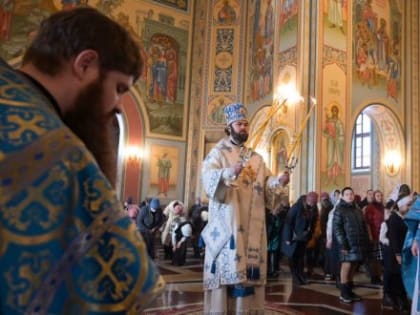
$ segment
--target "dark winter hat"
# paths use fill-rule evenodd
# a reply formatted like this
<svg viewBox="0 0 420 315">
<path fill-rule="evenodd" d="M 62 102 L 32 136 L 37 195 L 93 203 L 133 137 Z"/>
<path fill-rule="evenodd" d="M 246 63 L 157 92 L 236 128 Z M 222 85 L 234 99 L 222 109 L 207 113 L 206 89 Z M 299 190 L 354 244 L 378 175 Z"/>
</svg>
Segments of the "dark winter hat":
<svg viewBox="0 0 420 315">
<path fill-rule="evenodd" d="M 157 209 L 161 208 L 160 207 L 160 203 L 159 199 L 155 198 L 153 198 L 150 202 L 150 208 Z"/>
</svg>

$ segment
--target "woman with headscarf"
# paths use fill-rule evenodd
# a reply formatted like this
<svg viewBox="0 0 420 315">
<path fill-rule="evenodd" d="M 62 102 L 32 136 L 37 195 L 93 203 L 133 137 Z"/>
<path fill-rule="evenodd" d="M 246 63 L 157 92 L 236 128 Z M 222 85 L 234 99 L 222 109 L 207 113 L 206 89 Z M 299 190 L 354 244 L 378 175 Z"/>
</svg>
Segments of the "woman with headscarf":
<svg viewBox="0 0 420 315">
<path fill-rule="evenodd" d="M 167 219 L 164 225 L 163 230 L 161 234 L 161 241 L 164 248 L 165 259 L 172 259 L 173 254 L 172 243 L 171 236 L 172 238 L 172 227 L 173 229 L 172 222 L 176 219 L 183 214 L 184 205 L 181 201 L 177 200 L 172 200 L 164 210 L 164 214 Z"/>
</svg>

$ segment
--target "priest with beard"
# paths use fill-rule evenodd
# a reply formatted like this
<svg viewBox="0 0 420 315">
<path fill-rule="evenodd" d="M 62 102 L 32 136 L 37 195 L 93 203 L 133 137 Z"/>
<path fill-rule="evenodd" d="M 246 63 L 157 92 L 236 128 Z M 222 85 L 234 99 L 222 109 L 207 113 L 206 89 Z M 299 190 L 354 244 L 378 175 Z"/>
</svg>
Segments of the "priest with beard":
<svg viewBox="0 0 420 315">
<path fill-rule="evenodd" d="M 0 60 L 0 135 L 0 284 L 0 314 L 86 314 L 138 314 L 163 288 L 163 281 L 147 254 L 144 242 L 113 189 L 115 181 L 115 155 L 109 132 L 116 112 L 121 111 L 119 101 L 137 79 L 143 65 L 137 45 L 125 29 L 95 9 L 80 8 L 53 14 L 42 23 L 36 37 L 24 55 L 21 70 L 15 70 Z"/>
<path fill-rule="evenodd" d="M 245 146 L 249 133 L 249 125 L 246 108 L 241 103 L 234 103 L 226 106 L 224 110 L 227 124 L 225 131 L 227 136 L 219 141 L 204 160 L 202 170 L 203 186 L 209 199 L 209 212 L 208 223 L 201 234 L 205 245 L 204 278 L 204 314 L 264 314 L 264 304 L 266 276 L 267 247 L 265 218 L 266 200 L 269 194 L 280 193 L 280 186 L 288 185 L 289 175 L 286 170 L 280 177 L 273 176 L 258 153 Z"/>
</svg>

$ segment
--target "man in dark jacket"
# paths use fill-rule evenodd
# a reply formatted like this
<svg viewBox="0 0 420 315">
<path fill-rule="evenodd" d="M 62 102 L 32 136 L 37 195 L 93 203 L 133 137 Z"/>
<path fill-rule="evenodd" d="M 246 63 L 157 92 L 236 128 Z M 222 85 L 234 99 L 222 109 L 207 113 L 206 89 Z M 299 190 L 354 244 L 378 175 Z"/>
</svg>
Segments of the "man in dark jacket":
<svg viewBox="0 0 420 315">
<path fill-rule="evenodd" d="M 293 283 L 300 285 L 307 284 L 307 281 L 304 275 L 304 259 L 307 242 L 311 239 L 315 226 L 318 215 L 317 205 L 318 195 L 316 192 L 311 192 L 306 195 L 302 195 L 289 211 L 287 215 L 283 229 L 282 246 L 282 251 L 289 259 L 289 265 L 293 278 Z"/>
<path fill-rule="evenodd" d="M 154 251 L 155 235 L 156 231 L 160 228 L 164 221 L 164 216 L 160 204 L 159 199 L 154 198 L 150 202 L 150 204 L 142 207 L 139 214 L 137 218 L 137 225 L 138 229 L 142 235 L 146 243 L 147 249 L 149 255 L 153 260 L 155 257 L 155 249 Z"/>
</svg>

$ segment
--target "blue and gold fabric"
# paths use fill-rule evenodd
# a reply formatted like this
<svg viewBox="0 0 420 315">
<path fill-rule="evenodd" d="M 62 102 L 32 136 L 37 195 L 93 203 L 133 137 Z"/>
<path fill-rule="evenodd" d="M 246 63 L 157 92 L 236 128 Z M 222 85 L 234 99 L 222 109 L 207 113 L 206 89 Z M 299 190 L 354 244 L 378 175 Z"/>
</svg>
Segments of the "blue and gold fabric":
<svg viewBox="0 0 420 315">
<path fill-rule="evenodd" d="M 80 140 L 63 124 L 48 98 L 24 77 L 0 61 L 0 288 L 0 314 L 138 314 L 163 289 L 164 283 L 152 261 L 148 257 L 144 243 L 134 224 L 126 214 L 110 184 L 100 170 L 93 157 Z"/>
</svg>

